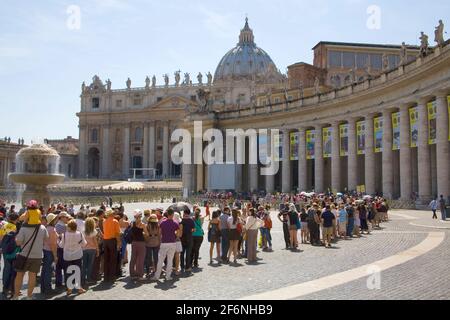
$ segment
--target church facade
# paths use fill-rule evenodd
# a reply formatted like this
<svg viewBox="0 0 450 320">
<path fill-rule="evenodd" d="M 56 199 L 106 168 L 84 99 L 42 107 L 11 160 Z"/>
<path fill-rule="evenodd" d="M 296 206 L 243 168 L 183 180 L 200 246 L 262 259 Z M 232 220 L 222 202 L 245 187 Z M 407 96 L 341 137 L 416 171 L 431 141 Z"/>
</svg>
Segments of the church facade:
<svg viewBox="0 0 450 320">
<path fill-rule="evenodd" d="M 450 79 L 450 47 L 446 41 L 439 41 L 436 47 L 426 48 L 406 45 L 396 46 L 327 42 L 320 42 L 314 49 L 314 64 L 298 63 L 288 66 L 288 76 L 283 75 L 267 53 L 255 45 L 253 32 L 247 22 L 240 34 L 238 44 L 221 59 L 214 75 L 207 74 L 207 82 L 200 73 L 195 84 L 186 73 L 182 84 L 179 71 L 175 75 L 175 84 L 170 84 L 166 75 L 164 85 L 156 85 L 155 79 L 146 78 L 145 87 L 133 88 L 129 79 L 125 89 L 112 90 L 109 80 L 105 84 L 96 76 L 88 87 L 83 84 L 79 117 L 80 140 L 79 176 L 91 178 L 130 178 L 133 169 L 155 168 L 159 178 L 182 177 L 185 194 L 195 191 L 216 189 L 216 180 L 222 178 L 215 167 L 204 164 L 192 164 L 174 165 L 169 157 L 176 142 L 170 142 L 171 133 L 178 128 L 185 128 L 193 132 L 193 121 L 201 121 L 204 128 L 214 128 L 224 132 L 228 129 L 278 129 L 283 133 L 276 139 L 258 139 L 257 146 L 269 150 L 276 148 L 280 150 L 280 169 L 276 175 L 262 176 L 263 164 L 240 164 L 232 166 L 233 190 L 242 191 L 292 192 L 313 190 L 317 192 L 357 190 L 372 194 L 382 194 L 388 198 L 403 199 L 419 198 L 425 201 L 438 194 L 450 196 L 450 146 L 449 137 Z M 246 160 L 250 149 L 248 141 L 244 147 Z M 147 172 L 143 170 L 137 174 L 145 179 Z"/>
</svg>

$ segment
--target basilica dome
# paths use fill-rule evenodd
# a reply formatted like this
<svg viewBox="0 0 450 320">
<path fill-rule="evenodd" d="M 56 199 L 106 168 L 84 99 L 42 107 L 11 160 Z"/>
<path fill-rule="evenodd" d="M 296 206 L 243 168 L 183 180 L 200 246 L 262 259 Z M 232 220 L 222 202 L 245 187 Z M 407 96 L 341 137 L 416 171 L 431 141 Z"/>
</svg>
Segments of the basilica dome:
<svg viewBox="0 0 450 320">
<path fill-rule="evenodd" d="M 221 60 L 215 72 L 214 82 L 218 81 L 237 80 L 243 79 L 256 80 L 267 77 L 269 75 L 282 75 L 278 72 L 275 64 L 267 53 L 255 45 L 253 32 L 248 23 L 248 19 L 246 19 L 246 23 L 239 36 L 239 42 L 236 47 L 230 50 Z"/>
</svg>

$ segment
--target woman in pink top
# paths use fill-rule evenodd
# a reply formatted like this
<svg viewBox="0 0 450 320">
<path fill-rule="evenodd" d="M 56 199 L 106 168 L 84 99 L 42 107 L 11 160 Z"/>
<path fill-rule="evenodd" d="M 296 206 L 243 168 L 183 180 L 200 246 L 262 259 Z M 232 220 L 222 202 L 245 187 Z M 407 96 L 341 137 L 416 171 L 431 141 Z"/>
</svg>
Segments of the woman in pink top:
<svg viewBox="0 0 450 320">
<path fill-rule="evenodd" d="M 84 236 L 86 240 L 87 244 L 83 249 L 82 268 L 82 284 L 90 285 L 94 283 L 93 274 L 92 270 L 94 265 L 95 258 L 99 256 L 98 234 L 96 230 L 96 224 L 95 219 L 91 217 L 86 219 L 85 224 Z"/>
</svg>

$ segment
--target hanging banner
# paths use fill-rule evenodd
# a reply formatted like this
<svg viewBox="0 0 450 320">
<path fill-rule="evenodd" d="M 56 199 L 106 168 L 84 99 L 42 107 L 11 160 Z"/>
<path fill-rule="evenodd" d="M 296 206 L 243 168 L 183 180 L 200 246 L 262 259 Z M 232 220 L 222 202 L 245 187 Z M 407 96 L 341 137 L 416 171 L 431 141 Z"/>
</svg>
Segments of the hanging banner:
<svg viewBox="0 0 450 320">
<path fill-rule="evenodd" d="M 315 131 L 313 130 L 309 130 L 307 131 L 306 132 L 306 159 L 314 159 L 315 141 Z"/>
<path fill-rule="evenodd" d="M 290 160 L 299 160 L 299 132 L 291 132 L 290 135 Z"/>
<path fill-rule="evenodd" d="M 323 158 L 331 158 L 332 146 L 332 127 L 322 128 L 322 132 L 323 152 Z"/>
<path fill-rule="evenodd" d="M 419 108 L 416 107 L 409 109 L 410 121 L 410 147 L 413 147 L 411 148 L 417 147 L 418 137 L 418 109 Z"/>
<path fill-rule="evenodd" d="M 432 145 L 436 144 L 436 135 L 437 131 L 436 126 L 436 101 L 434 101 L 427 104 L 428 118 L 428 145 Z"/>
<path fill-rule="evenodd" d="M 357 123 L 357 154 L 360 155 L 366 154 L 365 153 L 365 121 L 360 121 L 358 122 Z"/>
<path fill-rule="evenodd" d="M 392 125 L 393 133 L 392 150 L 400 150 L 400 113 L 398 112 L 392 114 Z"/>
<path fill-rule="evenodd" d="M 376 117 L 378 118 L 374 118 L 374 149 L 375 153 L 379 153 L 383 151 L 383 118 L 381 117 Z"/>
<path fill-rule="evenodd" d="M 347 124 L 341 124 L 340 127 L 340 156 L 348 156 L 348 131 L 349 125 Z"/>
</svg>

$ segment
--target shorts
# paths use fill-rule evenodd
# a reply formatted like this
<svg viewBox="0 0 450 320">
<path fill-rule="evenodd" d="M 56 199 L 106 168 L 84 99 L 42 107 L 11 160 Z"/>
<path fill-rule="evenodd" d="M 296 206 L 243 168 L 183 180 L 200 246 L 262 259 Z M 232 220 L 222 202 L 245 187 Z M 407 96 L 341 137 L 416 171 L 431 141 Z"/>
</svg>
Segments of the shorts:
<svg viewBox="0 0 450 320">
<path fill-rule="evenodd" d="M 347 228 L 347 222 L 339 222 L 339 232 L 343 233 L 346 232 Z"/>
<path fill-rule="evenodd" d="M 297 226 L 295 225 L 290 225 L 289 228 L 289 230 L 297 230 Z"/>
<path fill-rule="evenodd" d="M 16 269 L 16 272 L 26 272 L 39 273 L 41 267 L 42 259 L 40 258 L 28 258 L 25 264 L 25 266 L 23 270 Z"/>
<path fill-rule="evenodd" d="M 333 234 L 333 227 L 329 227 L 325 228 L 324 226 L 323 231 L 323 235 L 326 237 L 327 236 L 331 237 Z"/>
<path fill-rule="evenodd" d="M 307 232 L 308 230 L 308 226 L 307 222 L 302 222 L 301 225 L 301 230 Z"/>
<path fill-rule="evenodd" d="M 183 252 L 182 244 L 181 241 L 177 241 L 176 244 L 176 253 L 180 253 Z"/>
</svg>

